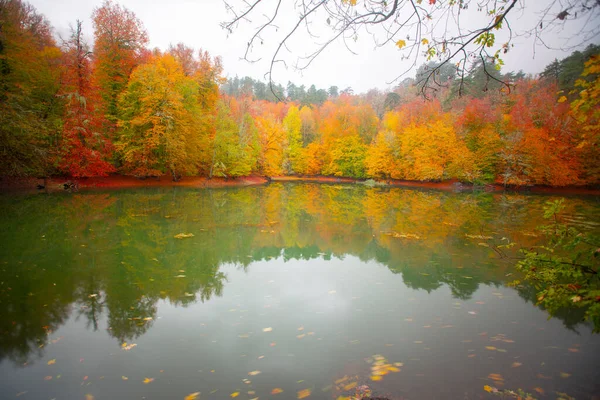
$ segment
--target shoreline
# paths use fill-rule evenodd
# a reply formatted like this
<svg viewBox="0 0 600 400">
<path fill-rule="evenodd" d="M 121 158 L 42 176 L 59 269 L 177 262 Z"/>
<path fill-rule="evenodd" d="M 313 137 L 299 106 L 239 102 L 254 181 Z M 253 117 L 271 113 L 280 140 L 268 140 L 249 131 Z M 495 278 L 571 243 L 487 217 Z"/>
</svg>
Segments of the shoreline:
<svg viewBox="0 0 600 400">
<path fill-rule="evenodd" d="M 63 177 L 35 178 L 0 177 L 0 193 L 21 192 L 56 193 L 65 191 L 64 184 L 71 182 L 77 182 L 77 191 L 99 189 L 121 189 L 147 187 L 175 187 L 208 188 L 239 187 L 263 185 L 273 182 L 288 182 L 330 184 L 361 184 L 373 187 L 386 188 L 412 188 L 431 189 L 449 192 L 467 192 L 477 190 L 496 193 L 505 191 L 520 193 L 549 194 L 575 194 L 600 196 L 600 188 L 595 188 L 580 186 L 570 186 L 562 187 L 540 186 L 507 187 L 497 184 L 489 184 L 482 186 L 476 186 L 456 180 L 449 180 L 437 182 L 425 182 L 388 179 L 381 181 L 373 181 L 375 185 L 370 185 L 363 179 L 343 177 L 319 176 L 275 176 L 271 177 L 255 176 L 232 178 L 182 177 L 179 181 L 175 182 L 167 175 L 160 177 L 152 177 L 143 179 L 124 175 L 113 175 L 105 177 L 79 178 Z"/>
</svg>

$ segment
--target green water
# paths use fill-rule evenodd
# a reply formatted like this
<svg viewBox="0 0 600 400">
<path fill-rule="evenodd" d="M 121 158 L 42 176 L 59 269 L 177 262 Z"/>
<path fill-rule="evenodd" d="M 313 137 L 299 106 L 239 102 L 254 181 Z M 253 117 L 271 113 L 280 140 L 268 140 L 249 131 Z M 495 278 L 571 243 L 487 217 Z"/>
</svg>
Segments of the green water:
<svg viewBox="0 0 600 400">
<path fill-rule="evenodd" d="M 368 385 L 375 395 L 398 399 L 466 399 L 495 398 L 483 390 L 484 384 L 503 389 L 521 389 L 540 397 L 555 398 L 558 391 L 582 400 L 600 392 L 600 336 L 591 334 L 591 327 L 581 322 L 581 313 L 567 310 L 549 321 L 546 312 L 535 306 L 535 292 L 504 286 L 516 276 L 512 252 L 501 258 L 491 246 L 513 241 L 522 246 L 535 245 L 544 202 L 557 197 L 368 188 L 349 185 L 273 184 L 261 187 L 201 190 L 174 188 L 49 195 L 0 195 L 0 398 L 39 399 L 157 399 L 182 399 L 190 393 L 201 392 L 200 398 L 230 399 L 238 391 L 237 399 L 264 398 L 296 399 L 300 391 L 310 389 L 310 399 L 329 399 L 353 393 L 353 385 Z M 596 197 L 567 197 L 565 219 L 585 230 L 600 230 L 600 203 Z M 373 355 L 383 356 L 393 369 L 376 382 L 371 379 Z M 191 233 L 195 236 L 177 240 L 179 233 Z"/>
</svg>

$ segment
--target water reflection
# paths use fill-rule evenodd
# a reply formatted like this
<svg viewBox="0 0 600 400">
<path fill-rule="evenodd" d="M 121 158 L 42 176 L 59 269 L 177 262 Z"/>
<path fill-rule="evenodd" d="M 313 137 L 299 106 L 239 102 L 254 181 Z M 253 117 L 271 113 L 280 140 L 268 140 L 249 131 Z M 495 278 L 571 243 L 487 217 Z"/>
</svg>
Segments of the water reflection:
<svg viewBox="0 0 600 400">
<path fill-rule="evenodd" d="M 223 265 L 232 264 L 245 271 L 252 262 L 282 257 L 284 261 L 357 257 L 363 261 L 376 261 L 402 277 L 406 287 L 431 292 L 446 285 L 456 299 L 468 300 L 480 285 L 503 285 L 511 279 L 513 261 L 500 258 L 491 246 L 513 241 L 528 247 L 536 243 L 535 227 L 541 224 L 541 205 L 551 197 L 510 194 L 464 193 L 458 194 L 402 189 L 383 189 L 341 185 L 273 184 L 265 187 L 213 190 L 163 189 L 25 197 L 3 195 L 0 199 L 0 244 L 1 282 L 0 291 L 0 357 L 21 366 L 42 357 L 51 335 L 73 314 L 91 330 L 98 330 L 102 319 L 107 319 L 107 331 L 119 345 L 134 340 L 152 327 L 157 317 L 157 305 L 160 299 L 181 308 L 222 294 L 228 278 L 222 271 Z M 566 214 L 586 229 L 598 229 L 600 209 L 595 199 L 572 198 L 566 200 Z M 566 311 L 556 316 L 572 330 L 582 319 L 578 312 Z M 518 294 L 534 305 L 536 293 L 523 287 Z M 178 233 L 193 233 L 192 238 L 176 239 Z"/>
</svg>

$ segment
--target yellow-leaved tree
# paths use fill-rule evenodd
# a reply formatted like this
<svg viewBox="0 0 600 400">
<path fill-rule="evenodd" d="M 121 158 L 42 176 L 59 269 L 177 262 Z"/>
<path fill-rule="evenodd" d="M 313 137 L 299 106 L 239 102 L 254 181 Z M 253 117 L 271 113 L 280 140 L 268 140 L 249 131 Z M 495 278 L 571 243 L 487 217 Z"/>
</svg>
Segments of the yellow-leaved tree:
<svg viewBox="0 0 600 400">
<path fill-rule="evenodd" d="M 403 179 L 416 180 L 438 180 L 452 178 L 471 180 L 474 172 L 473 158 L 471 153 L 464 143 L 458 139 L 449 115 L 444 115 L 436 121 L 423 124 L 411 123 L 405 128 L 400 136 L 401 148 L 401 158 L 399 162 L 400 170 L 404 172 Z"/>
<path fill-rule="evenodd" d="M 286 143 L 286 132 L 280 120 L 279 121 L 271 114 L 256 117 L 255 121 L 259 134 L 259 139 L 262 151 L 259 161 L 259 169 L 261 173 L 267 176 L 277 176 L 283 174 L 284 147 Z"/>
<path fill-rule="evenodd" d="M 579 97 L 571 103 L 571 113 L 581 125 L 581 132 L 580 142 L 578 146 L 582 151 L 582 157 L 583 163 L 587 172 L 586 181 L 593 184 L 600 182 L 600 164 L 598 160 L 600 156 L 600 54 L 595 54 L 585 63 L 585 67 L 580 79 L 576 80 L 576 86 L 579 91 Z"/>
<path fill-rule="evenodd" d="M 293 104 L 289 109 L 287 114 L 283 121 L 284 127 L 287 133 L 288 145 L 287 151 L 288 161 L 288 173 L 300 173 L 306 170 L 306 168 L 302 150 L 303 146 L 302 135 L 302 121 L 300 115 L 300 110 Z"/>
<path fill-rule="evenodd" d="M 115 146 L 121 158 L 123 172 L 137 176 L 159 176 L 169 172 L 176 181 L 183 175 L 192 175 L 197 173 L 197 160 L 201 150 L 201 142 L 198 133 L 200 125 L 198 106 L 198 83 L 193 79 L 185 75 L 183 69 L 173 56 L 157 54 L 147 63 L 136 68 L 132 73 L 126 89 L 119 98 L 118 139 Z"/>
</svg>

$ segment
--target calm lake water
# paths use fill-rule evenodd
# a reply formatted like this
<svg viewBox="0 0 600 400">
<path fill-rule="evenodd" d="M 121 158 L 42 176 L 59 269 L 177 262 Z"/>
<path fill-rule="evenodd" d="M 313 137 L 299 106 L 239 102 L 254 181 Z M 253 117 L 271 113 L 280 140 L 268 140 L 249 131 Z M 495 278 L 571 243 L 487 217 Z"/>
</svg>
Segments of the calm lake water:
<svg viewBox="0 0 600 400">
<path fill-rule="evenodd" d="M 600 394 L 600 335 L 593 335 L 579 312 L 567 311 L 552 320 L 536 304 L 533 290 L 505 286 L 516 277 L 512 261 L 499 257 L 492 247 L 512 241 L 527 247 L 539 242 L 534 228 L 542 223 L 542 205 L 557 196 L 475 193 L 451 193 L 404 189 L 382 189 L 348 185 L 273 184 L 260 187 L 200 190 L 175 188 L 45 195 L 0 195 L 0 399 L 181 399 L 198 391 L 200 399 L 298 398 L 333 399 L 354 393 L 356 385 L 368 385 L 374 394 L 395 399 L 466 399 L 497 398 L 485 392 L 483 386 L 526 391 L 539 398 L 557 398 L 557 391 L 582 400 Z M 600 203 L 597 197 L 566 197 L 565 218 L 583 229 L 600 230 Z M 181 240 L 174 237 L 181 233 L 195 235 Z M 506 255 L 517 256 L 513 248 Z"/>
</svg>

